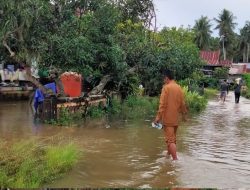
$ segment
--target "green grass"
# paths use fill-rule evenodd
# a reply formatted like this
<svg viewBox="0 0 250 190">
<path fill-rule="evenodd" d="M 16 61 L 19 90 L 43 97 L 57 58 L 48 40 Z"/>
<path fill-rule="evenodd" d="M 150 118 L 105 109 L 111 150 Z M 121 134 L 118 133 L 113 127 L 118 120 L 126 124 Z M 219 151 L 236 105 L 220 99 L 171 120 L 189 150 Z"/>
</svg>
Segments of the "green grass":
<svg viewBox="0 0 250 190">
<path fill-rule="evenodd" d="M 9 144 L 5 142 L 1 141 L 0 144 L 0 187 L 25 188 L 36 188 L 40 187 L 45 184 L 50 182 L 59 177 L 69 170 L 77 161 L 79 154 L 77 147 L 73 143 L 65 144 L 56 144 L 53 142 L 49 142 L 50 145 L 41 141 L 36 140 L 27 140 L 13 144 Z"/>
<path fill-rule="evenodd" d="M 137 96 L 129 96 L 124 102 L 121 108 L 121 116 L 127 119 L 137 119 L 144 118 L 150 115 L 155 115 L 156 111 L 157 111 L 158 107 L 159 98 L 157 97 L 138 96 Z"/>
<path fill-rule="evenodd" d="M 204 90 L 204 96 L 206 99 L 210 99 L 214 98 L 218 95 L 219 91 L 217 89 L 207 88 Z"/>
</svg>

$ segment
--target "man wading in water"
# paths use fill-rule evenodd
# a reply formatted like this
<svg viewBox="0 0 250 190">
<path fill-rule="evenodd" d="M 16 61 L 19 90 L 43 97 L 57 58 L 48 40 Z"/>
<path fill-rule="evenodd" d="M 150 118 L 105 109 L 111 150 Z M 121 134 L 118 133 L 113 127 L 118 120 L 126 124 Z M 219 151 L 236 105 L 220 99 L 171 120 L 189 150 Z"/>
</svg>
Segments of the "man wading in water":
<svg viewBox="0 0 250 190">
<path fill-rule="evenodd" d="M 173 74 L 168 70 L 167 69 L 164 73 L 164 86 L 163 86 L 160 98 L 159 108 L 158 113 L 154 122 L 157 123 L 162 122 L 164 131 L 165 138 L 167 145 L 168 154 L 172 156 L 173 160 L 177 160 L 176 145 L 176 134 L 178 126 L 179 116 L 181 112 L 183 116 L 183 120 L 186 120 L 186 116 L 187 110 L 184 99 L 184 94 L 181 88 L 174 80 Z"/>
<path fill-rule="evenodd" d="M 226 97 L 226 96 L 228 92 L 228 85 L 226 81 L 227 80 L 223 80 L 222 84 L 221 82 L 220 90 L 221 94 L 220 92 L 220 99 L 224 104 Z"/>
</svg>

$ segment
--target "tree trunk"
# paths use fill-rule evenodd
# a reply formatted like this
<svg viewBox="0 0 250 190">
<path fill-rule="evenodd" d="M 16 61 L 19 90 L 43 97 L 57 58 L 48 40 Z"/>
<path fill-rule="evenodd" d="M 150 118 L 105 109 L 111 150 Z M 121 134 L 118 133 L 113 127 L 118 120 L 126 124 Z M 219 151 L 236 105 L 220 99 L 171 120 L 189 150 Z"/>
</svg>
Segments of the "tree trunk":
<svg viewBox="0 0 250 190">
<path fill-rule="evenodd" d="M 92 95 L 94 95 L 101 94 L 103 90 L 106 85 L 112 78 L 110 75 L 105 75 L 101 80 L 99 84 L 95 87 L 93 88 L 89 94 Z"/>
<path fill-rule="evenodd" d="M 246 63 L 248 63 L 249 57 L 249 43 L 247 43 L 247 50 Z"/>
<path fill-rule="evenodd" d="M 10 34 L 12 34 L 12 32 L 7 32 L 4 37 L 2 42 L 4 47 L 7 49 L 10 54 L 11 57 L 14 57 L 15 56 L 15 52 L 12 51 L 7 42 L 7 39 Z"/>
<path fill-rule="evenodd" d="M 99 84 L 97 86 L 93 88 L 89 94 L 90 95 L 96 95 L 101 94 L 105 87 L 108 82 L 111 81 L 112 77 L 109 75 L 105 75 L 101 80 Z M 127 75 L 132 74 L 134 74 L 135 73 L 137 69 L 136 67 L 133 67 L 129 69 L 126 73 Z"/>
<path fill-rule="evenodd" d="M 247 53 L 246 48 L 244 45 L 243 52 L 243 63 L 247 62 L 246 61 L 246 51 Z"/>
</svg>

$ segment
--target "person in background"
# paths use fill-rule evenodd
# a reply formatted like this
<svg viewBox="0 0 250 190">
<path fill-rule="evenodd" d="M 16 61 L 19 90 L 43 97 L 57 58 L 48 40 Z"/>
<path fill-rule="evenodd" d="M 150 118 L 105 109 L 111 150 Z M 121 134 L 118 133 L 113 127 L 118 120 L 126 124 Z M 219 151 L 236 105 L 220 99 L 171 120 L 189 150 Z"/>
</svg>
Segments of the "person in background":
<svg viewBox="0 0 250 190">
<path fill-rule="evenodd" d="M 176 135 L 178 127 L 179 118 L 179 114 L 182 113 L 183 115 L 183 119 L 186 120 L 187 109 L 185 103 L 184 98 L 184 94 L 180 86 L 175 82 L 174 77 L 171 71 L 167 70 L 165 71 L 164 72 L 164 86 L 163 86 L 160 98 L 159 109 L 156 117 L 154 122 L 156 123 L 156 124 L 161 122 L 163 125 L 164 132 L 165 138 L 167 145 L 168 154 L 172 156 L 173 160 L 177 160 L 176 145 Z"/>
<path fill-rule="evenodd" d="M 238 104 L 240 99 L 241 93 L 241 87 L 242 85 L 240 79 L 238 79 L 237 81 L 236 79 L 236 84 L 234 88 L 235 98 L 235 103 Z"/>
<path fill-rule="evenodd" d="M 228 90 L 228 85 L 226 81 L 227 80 L 223 80 L 222 84 L 221 82 L 220 91 L 220 99 L 224 104 Z"/>
</svg>

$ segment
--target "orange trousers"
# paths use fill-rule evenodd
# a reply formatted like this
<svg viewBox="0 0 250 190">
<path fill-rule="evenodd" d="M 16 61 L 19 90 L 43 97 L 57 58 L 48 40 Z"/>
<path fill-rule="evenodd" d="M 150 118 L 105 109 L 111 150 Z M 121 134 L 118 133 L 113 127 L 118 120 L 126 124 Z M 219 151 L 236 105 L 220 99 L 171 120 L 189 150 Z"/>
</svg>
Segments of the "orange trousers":
<svg viewBox="0 0 250 190">
<path fill-rule="evenodd" d="M 175 143 L 176 145 L 176 135 L 178 126 L 164 126 L 164 132 L 165 140 L 167 144 L 168 145 L 172 143 Z"/>
</svg>

